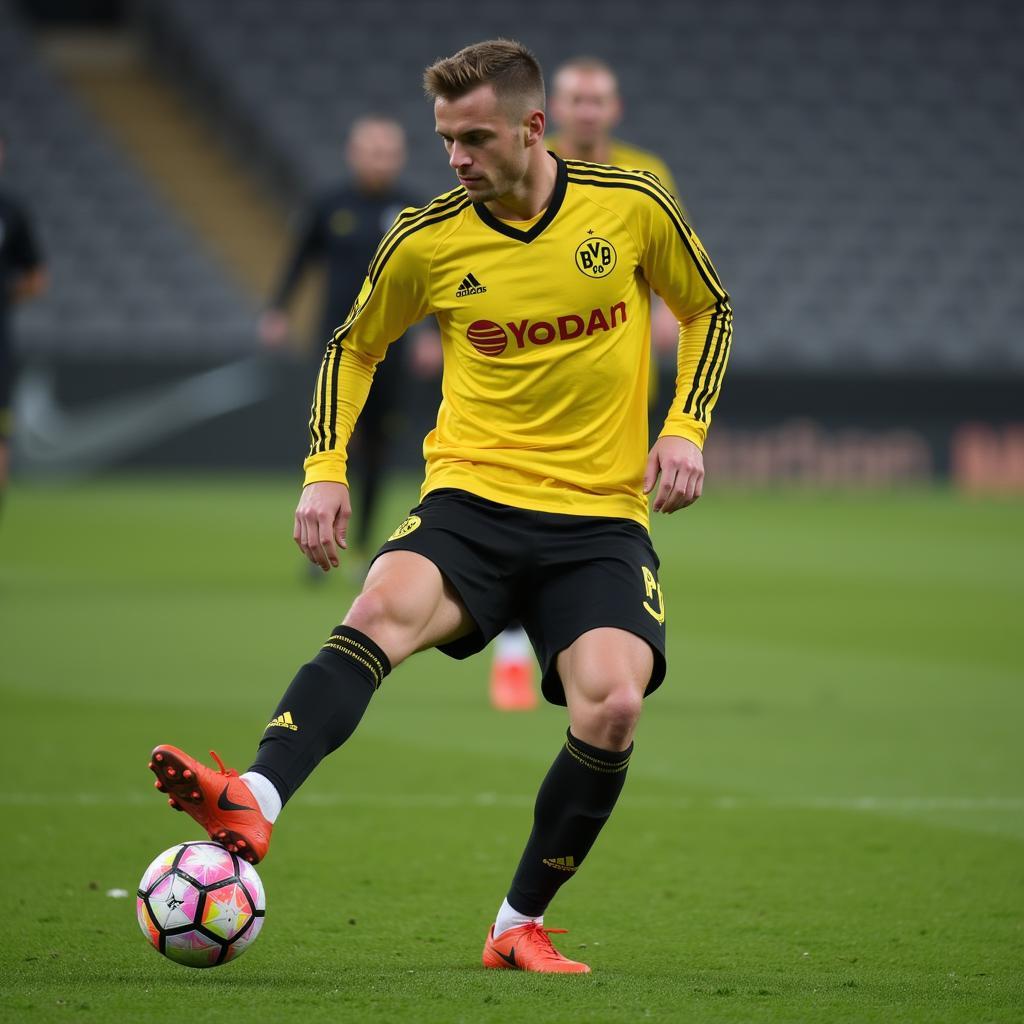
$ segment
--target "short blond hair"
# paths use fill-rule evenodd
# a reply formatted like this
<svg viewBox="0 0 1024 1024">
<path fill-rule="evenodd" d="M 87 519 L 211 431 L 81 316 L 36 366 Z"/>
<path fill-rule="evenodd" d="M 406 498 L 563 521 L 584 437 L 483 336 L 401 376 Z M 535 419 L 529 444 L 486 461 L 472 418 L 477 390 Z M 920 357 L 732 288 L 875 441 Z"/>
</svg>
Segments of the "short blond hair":
<svg viewBox="0 0 1024 1024">
<path fill-rule="evenodd" d="M 469 45 L 450 57 L 440 59 L 425 69 L 423 77 L 424 90 L 430 98 L 450 100 L 460 98 L 483 84 L 491 85 L 499 102 L 518 113 L 531 109 L 544 109 L 545 92 L 542 68 L 533 53 L 518 41 L 500 38 Z"/>
<path fill-rule="evenodd" d="M 567 60 L 557 67 L 553 75 L 556 91 L 559 77 L 565 72 L 574 71 L 586 73 L 599 73 L 606 74 L 611 79 L 617 93 L 618 90 L 618 77 L 611 65 L 600 58 L 588 55 L 580 55 Z"/>
</svg>

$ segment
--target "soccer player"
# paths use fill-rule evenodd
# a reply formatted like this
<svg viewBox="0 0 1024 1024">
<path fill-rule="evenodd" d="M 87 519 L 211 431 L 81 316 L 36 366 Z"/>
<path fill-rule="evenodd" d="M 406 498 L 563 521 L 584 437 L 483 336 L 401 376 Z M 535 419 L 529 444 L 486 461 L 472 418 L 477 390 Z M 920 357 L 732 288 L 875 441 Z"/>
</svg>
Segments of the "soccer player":
<svg viewBox="0 0 1024 1024">
<path fill-rule="evenodd" d="M 41 295 L 47 286 L 47 274 L 29 217 L 23 206 L 7 192 L 0 190 L 0 508 L 6 489 L 9 472 L 9 439 L 12 426 L 11 405 L 15 376 L 15 356 L 9 330 L 9 313 L 12 306 Z M 0 133 L 0 170 L 4 160 L 4 137 Z"/>
<path fill-rule="evenodd" d="M 396 120 L 379 114 L 367 114 L 355 120 L 349 131 L 345 153 L 351 179 L 316 196 L 309 205 L 295 239 L 295 243 L 272 298 L 260 322 L 260 335 L 267 347 L 278 348 L 287 342 L 291 328 L 286 309 L 300 279 L 311 264 L 323 264 L 326 274 L 321 322 L 323 339 L 331 336 L 335 327 L 343 321 L 361 285 L 367 265 L 383 235 L 401 210 L 414 204 L 410 194 L 399 187 L 399 178 L 406 161 L 405 131 Z M 353 447 L 357 449 L 358 493 L 359 503 L 353 547 L 358 552 L 366 551 L 389 453 L 405 421 L 403 392 L 408 379 L 401 349 L 380 366 L 372 397 L 364 409 Z M 316 352 L 316 367 L 322 355 L 322 348 Z M 426 344 L 422 337 L 416 337 L 417 345 Z M 414 365 L 421 360 L 418 348 Z"/>
<path fill-rule="evenodd" d="M 665 677 L 665 605 L 648 528 L 648 493 L 657 512 L 672 513 L 701 497 L 704 474 L 701 449 L 729 354 L 732 309 L 706 252 L 654 176 L 558 158 L 545 148 L 544 82 L 537 60 L 516 41 L 477 43 L 427 68 L 424 81 L 434 104 L 435 125 L 460 185 L 422 208 L 403 211 L 378 247 L 358 299 L 328 346 L 315 391 L 306 482 L 295 515 L 293 538 L 308 558 L 326 572 L 339 564 L 351 511 L 345 476 L 347 440 L 389 341 L 430 311 L 439 319 L 444 349 L 443 399 L 436 426 L 425 439 L 426 474 L 421 501 L 381 547 L 359 595 L 319 652 L 295 676 L 273 714 L 248 772 L 213 771 L 173 746 L 156 746 L 150 763 L 158 786 L 228 848 L 255 862 L 266 854 L 277 813 L 321 760 L 347 740 L 391 669 L 424 648 L 436 647 L 458 659 L 480 650 L 515 616 L 522 620 L 542 664 L 545 698 L 568 709 L 569 729 L 537 795 L 533 827 L 508 892 L 484 941 L 484 966 L 556 973 L 589 971 L 556 951 L 542 922 L 558 889 L 576 874 L 616 804 L 633 751 L 633 737 L 644 699 Z M 647 453 L 647 382 L 651 288 L 663 295 L 680 321 L 678 391 L 660 437 Z"/>
<path fill-rule="evenodd" d="M 554 73 L 550 104 L 552 119 L 559 133 L 548 138 L 547 147 L 563 157 L 654 172 L 664 187 L 678 199 L 677 189 L 666 164 L 652 153 L 629 145 L 612 136 L 623 115 L 623 105 L 619 92 L 617 78 L 609 65 L 597 58 L 581 56 L 566 61 Z M 534 661 L 527 636 L 520 623 L 514 623 L 495 638 L 489 685 L 491 703 L 499 711 L 532 710 L 537 703 L 534 679 Z M 655 299 L 652 305 L 652 340 L 656 354 L 670 359 L 678 332 L 678 324 L 664 303 Z M 650 398 L 653 405 L 657 391 L 657 368 L 652 360 Z"/>
</svg>

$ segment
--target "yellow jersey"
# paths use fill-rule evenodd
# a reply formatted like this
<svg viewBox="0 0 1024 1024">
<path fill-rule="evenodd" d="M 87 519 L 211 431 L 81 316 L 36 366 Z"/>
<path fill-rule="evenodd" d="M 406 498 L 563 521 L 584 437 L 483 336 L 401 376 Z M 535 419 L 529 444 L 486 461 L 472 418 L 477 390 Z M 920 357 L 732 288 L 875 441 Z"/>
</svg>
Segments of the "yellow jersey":
<svg viewBox="0 0 1024 1024">
<path fill-rule="evenodd" d="M 649 171 L 655 174 L 663 186 L 675 197 L 685 215 L 685 210 L 673 177 L 666 163 L 654 153 L 632 146 L 618 139 L 612 138 L 609 143 L 608 164 L 622 168 Z M 568 160 L 568 155 L 563 151 L 560 136 L 556 135 L 546 140 L 550 150 Z"/>
<path fill-rule="evenodd" d="M 420 208 L 403 210 L 381 242 L 354 306 L 327 346 L 316 387 L 310 420 L 311 446 L 304 481 L 346 481 L 347 444 L 378 365 L 392 340 L 430 313 L 440 326 L 444 360 L 442 395 L 436 426 L 423 441 L 426 472 L 421 494 L 444 487 L 459 488 L 500 503 L 536 511 L 626 518 L 648 525 L 648 501 L 641 488 L 648 447 L 647 418 L 651 288 L 661 296 L 680 322 L 676 394 L 661 433 L 703 443 L 732 346 L 732 313 L 728 296 L 702 245 L 682 217 L 673 197 L 652 174 L 557 158 L 556 185 L 548 208 L 531 222 L 505 222 L 471 200 L 461 186 Z"/>
</svg>

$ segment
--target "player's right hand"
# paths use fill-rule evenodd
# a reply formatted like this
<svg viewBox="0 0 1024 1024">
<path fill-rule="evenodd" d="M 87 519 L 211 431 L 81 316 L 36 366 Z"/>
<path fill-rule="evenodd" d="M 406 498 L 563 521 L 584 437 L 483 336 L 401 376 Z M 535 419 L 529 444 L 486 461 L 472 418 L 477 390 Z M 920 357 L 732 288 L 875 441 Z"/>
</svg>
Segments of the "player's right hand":
<svg viewBox="0 0 1024 1024">
<path fill-rule="evenodd" d="M 302 492 L 294 517 L 293 538 L 306 557 L 325 572 L 339 565 L 338 549 L 347 549 L 346 532 L 351 513 L 349 490 L 345 484 L 328 481 L 307 484 Z"/>
</svg>

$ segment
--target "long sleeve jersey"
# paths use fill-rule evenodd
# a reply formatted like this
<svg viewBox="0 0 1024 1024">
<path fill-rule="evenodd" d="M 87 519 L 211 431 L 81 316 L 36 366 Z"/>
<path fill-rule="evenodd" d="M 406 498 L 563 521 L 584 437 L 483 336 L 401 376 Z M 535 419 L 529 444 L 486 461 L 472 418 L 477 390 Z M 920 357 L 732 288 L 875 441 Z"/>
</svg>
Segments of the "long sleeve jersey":
<svg viewBox="0 0 1024 1024">
<path fill-rule="evenodd" d="M 653 174 L 557 158 L 556 186 L 548 207 L 530 222 L 505 222 L 471 200 L 461 186 L 420 208 L 403 210 L 379 246 L 354 306 L 328 345 L 317 381 L 310 421 L 311 449 L 305 463 L 306 481 L 346 481 L 346 447 L 375 370 L 391 342 L 422 317 L 433 313 L 441 329 L 444 363 L 442 399 L 435 428 L 425 437 L 423 494 L 442 487 L 459 488 L 497 502 L 537 511 L 626 518 L 648 525 L 648 507 L 641 485 L 646 458 L 651 290 L 660 294 L 680 323 L 676 393 L 661 432 L 703 444 L 729 356 L 733 324 L 729 298 L 700 241 L 686 223 L 675 200 Z"/>
</svg>

